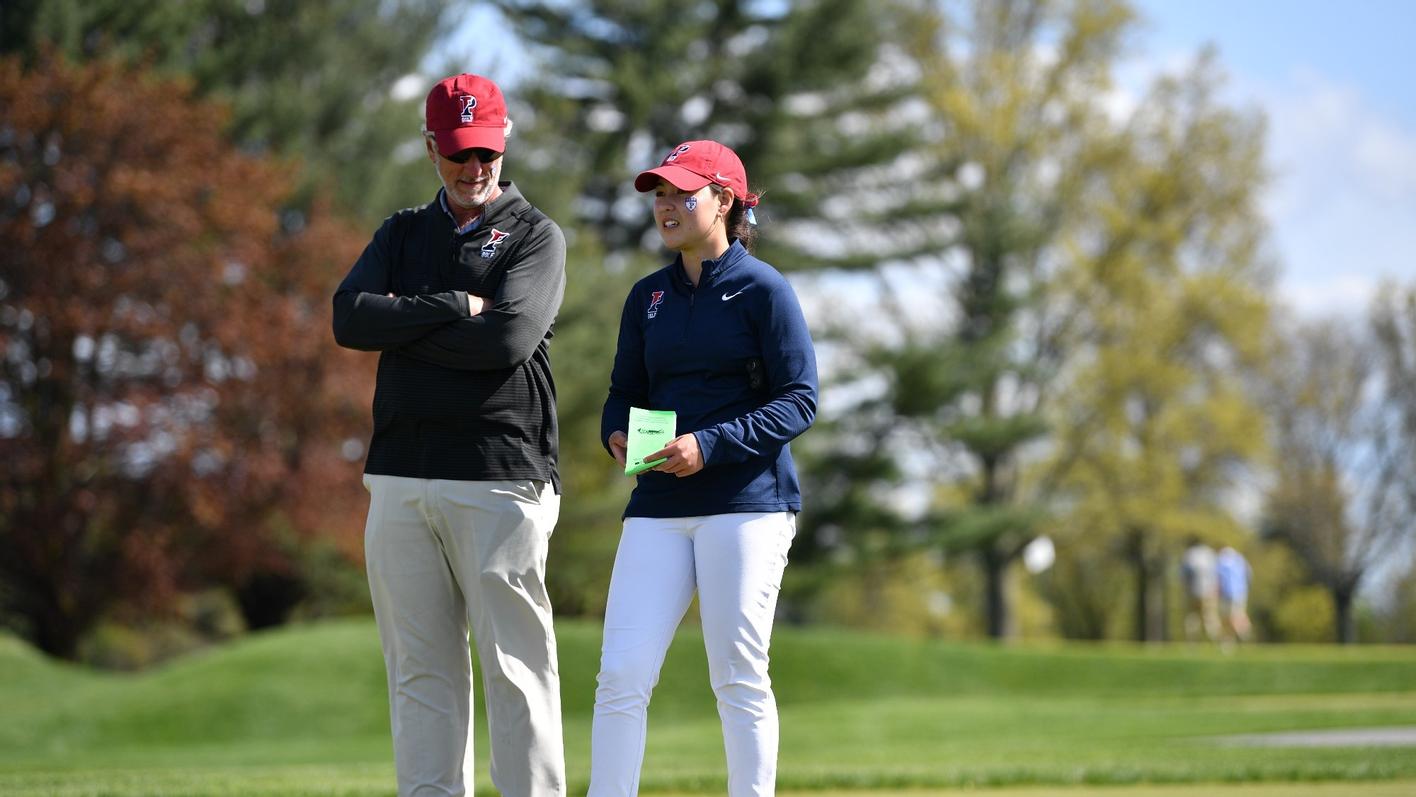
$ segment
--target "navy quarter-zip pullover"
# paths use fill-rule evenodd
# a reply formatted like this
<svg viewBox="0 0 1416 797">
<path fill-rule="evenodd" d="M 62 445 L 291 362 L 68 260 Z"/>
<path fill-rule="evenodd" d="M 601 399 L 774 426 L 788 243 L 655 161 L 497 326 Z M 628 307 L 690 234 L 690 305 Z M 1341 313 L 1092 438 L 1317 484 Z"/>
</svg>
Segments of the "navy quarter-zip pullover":
<svg viewBox="0 0 1416 797">
<path fill-rule="evenodd" d="M 685 517 L 742 512 L 800 511 L 802 494 L 788 443 L 812 425 L 816 411 L 818 387 L 814 349 L 797 297 L 785 277 L 734 241 L 719 259 L 704 261 L 697 289 L 688 279 L 680 258 L 641 280 L 631 289 L 623 310 L 609 394 L 603 409 L 601 439 L 607 450 L 611 433 L 626 430 L 630 406 L 677 412 L 677 434 L 694 433 L 702 453 L 704 469 L 685 478 L 649 470 L 641 474 L 625 511 L 625 517 Z"/>
</svg>

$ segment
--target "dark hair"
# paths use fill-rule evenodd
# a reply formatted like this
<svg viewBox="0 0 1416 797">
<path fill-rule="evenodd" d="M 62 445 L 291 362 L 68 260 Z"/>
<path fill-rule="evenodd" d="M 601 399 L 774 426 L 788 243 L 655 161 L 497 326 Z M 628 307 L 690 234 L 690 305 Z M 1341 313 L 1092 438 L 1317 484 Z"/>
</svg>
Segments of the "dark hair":
<svg viewBox="0 0 1416 797">
<path fill-rule="evenodd" d="M 730 240 L 735 238 L 741 242 L 742 246 L 750 252 L 754 249 L 757 236 L 757 230 L 756 226 L 748 222 L 748 209 L 744 204 L 741 198 L 735 197 L 732 205 L 725 219 L 725 228 Z M 715 185 L 715 192 L 721 190 Z"/>
</svg>

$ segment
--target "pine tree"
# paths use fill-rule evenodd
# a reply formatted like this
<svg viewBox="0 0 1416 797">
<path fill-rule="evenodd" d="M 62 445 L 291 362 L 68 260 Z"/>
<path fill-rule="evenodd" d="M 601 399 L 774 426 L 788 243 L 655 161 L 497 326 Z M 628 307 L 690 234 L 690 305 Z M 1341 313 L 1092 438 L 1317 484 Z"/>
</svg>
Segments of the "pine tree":
<svg viewBox="0 0 1416 797">
<path fill-rule="evenodd" d="M 902 51 L 915 70 L 924 146 L 911 148 L 908 162 L 919 185 L 913 193 L 893 196 L 898 226 L 872 243 L 883 302 L 872 312 L 870 328 L 856 332 L 850 360 L 864 399 L 849 413 L 853 423 L 874 426 L 859 435 L 892 454 L 915 484 L 929 487 L 931 508 L 913 524 L 922 543 L 975 558 L 984 576 L 986 627 L 990 636 L 1006 636 L 1011 628 L 1006 573 L 1045 517 L 1041 488 L 1028 482 L 1028 455 L 1049 433 L 1044 414 L 1053 378 L 1063 362 L 1066 307 L 1054 303 L 1059 242 L 1078 221 L 1079 197 L 1104 164 L 1108 137 L 1097 99 L 1130 17 L 1125 7 L 1116 3 L 979 2 L 962 22 L 937 3 L 910 3 L 903 29 Z M 855 316 L 845 316 L 844 326 L 861 325 Z"/>
<path fill-rule="evenodd" d="M 679 2 L 568 4 L 505 1 L 497 4 L 536 59 L 535 77 L 509 93 L 517 123 L 510 167 L 525 192 L 570 232 L 567 293 L 553 353 L 561 402 L 562 448 L 567 486 L 561 525 L 576 532 L 559 536 L 551 564 L 561 576 L 557 606 L 570 611 L 599 611 L 610 568 L 618 519 L 630 486 L 599 444 L 599 421 L 622 303 L 631 282 L 667 260 L 653 226 L 649 200 L 631 187 L 636 172 L 657 165 L 673 144 L 708 137 L 731 145 L 744 160 L 753 190 L 765 189 L 759 255 L 783 271 L 803 271 L 832 265 L 832 257 L 799 243 L 811 236 L 810 221 L 821 216 L 821 192 L 850 190 L 841 184 L 823 188 L 841 169 L 893 161 L 899 154 L 878 139 L 861 137 L 852 151 L 832 149 L 848 139 L 842 119 L 854 97 L 874 114 L 903 93 L 899 86 L 873 86 L 865 79 L 880 58 L 887 31 L 884 4 L 850 0 L 819 0 L 778 8 L 737 0 L 699 4 L 689 13 Z M 811 547 L 812 526 L 804 522 L 793 556 Z"/>
</svg>

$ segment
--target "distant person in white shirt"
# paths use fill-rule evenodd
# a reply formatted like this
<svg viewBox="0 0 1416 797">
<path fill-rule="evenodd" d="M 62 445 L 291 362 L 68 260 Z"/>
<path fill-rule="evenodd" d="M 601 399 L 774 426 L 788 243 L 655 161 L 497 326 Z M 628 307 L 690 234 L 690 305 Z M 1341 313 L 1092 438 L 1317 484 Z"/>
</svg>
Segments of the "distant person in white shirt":
<svg viewBox="0 0 1416 797">
<path fill-rule="evenodd" d="M 1185 619 L 1186 640 L 1195 641 L 1202 632 L 1207 640 L 1214 641 L 1219 638 L 1221 628 L 1217 607 L 1218 596 L 1216 555 L 1213 549 L 1195 537 L 1191 537 L 1181 562 L 1181 571 L 1186 590 L 1187 604 Z"/>
</svg>

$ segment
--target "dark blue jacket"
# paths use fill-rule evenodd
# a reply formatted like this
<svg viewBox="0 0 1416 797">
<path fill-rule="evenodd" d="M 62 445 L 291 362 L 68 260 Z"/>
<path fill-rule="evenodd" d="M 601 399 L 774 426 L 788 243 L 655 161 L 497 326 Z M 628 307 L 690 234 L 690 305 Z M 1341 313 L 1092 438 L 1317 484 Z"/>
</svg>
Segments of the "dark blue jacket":
<svg viewBox="0 0 1416 797">
<path fill-rule="evenodd" d="M 706 467 L 685 478 L 653 471 L 641 474 L 625 512 L 625 517 L 682 517 L 743 512 L 800 511 L 800 488 L 788 443 L 810 426 L 815 417 L 818 389 L 814 348 L 798 301 L 788 281 L 772 267 L 752 256 L 735 240 L 721 258 L 704 262 L 698 288 L 690 284 L 680 259 L 637 282 L 624 305 L 609 393 L 602 415 L 602 443 L 607 447 L 610 434 L 626 430 L 630 406 L 677 412 L 676 434 L 695 433 Z"/>
</svg>

